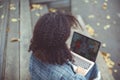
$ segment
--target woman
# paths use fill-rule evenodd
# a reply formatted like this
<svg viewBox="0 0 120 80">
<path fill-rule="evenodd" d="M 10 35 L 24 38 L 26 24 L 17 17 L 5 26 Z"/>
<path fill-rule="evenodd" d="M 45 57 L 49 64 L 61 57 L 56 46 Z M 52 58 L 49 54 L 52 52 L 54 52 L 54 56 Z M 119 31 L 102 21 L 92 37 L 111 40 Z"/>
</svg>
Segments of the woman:
<svg viewBox="0 0 120 80">
<path fill-rule="evenodd" d="M 75 71 L 73 68 L 73 59 L 69 49 L 67 48 L 66 41 L 70 35 L 70 31 L 71 27 L 75 25 L 78 26 L 79 23 L 78 22 L 76 18 L 70 14 L 68 14 L 60 12 L 53 12 L 55 13 L 50 12 L 42 16 L 38 21 L 35 26 L 32 39 L 31 40 L 31 44 L 29 48 L 29 51 L 32 51 L 32 54 L 30 60 L 30 68 L 31 79 L 34 80 L 82 80 L 91 79 L 95 78 L 97 73 L 97 68 L 95 64 L 95 66 L 87 76 L 85 77 L 79 74 L 82 71 L 78 66 Z"/>
</svg>

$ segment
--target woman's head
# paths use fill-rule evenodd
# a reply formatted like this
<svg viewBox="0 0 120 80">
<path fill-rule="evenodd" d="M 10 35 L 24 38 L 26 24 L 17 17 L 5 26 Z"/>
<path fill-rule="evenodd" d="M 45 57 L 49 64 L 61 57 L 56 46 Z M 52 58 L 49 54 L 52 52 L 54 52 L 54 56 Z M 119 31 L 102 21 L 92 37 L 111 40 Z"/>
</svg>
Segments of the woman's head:
<svg viewBox="0 0 120 80">
<path fill-rule="evenodd" d="M 33 36 L 31 40 L 31 44 L 29 50 L 30 51 L 32 51 L 34 55 L 42 61 L 45 62 L 53 64 L 62 64 L 68 60 L 72 61 L 72 57 L 71 54 L 68 49 L 65 42 L 66 42 L 66 41 L 70 35 L 70 30 L 73 25 L 77 25 L 78 23 L 78 22 L 75 17 L 69 14 L 64 13 L 60 12 L 51 12 L 46 14 L 41 17 L 40 18 L 37 22 L 34 28 Z"/>
</svg>

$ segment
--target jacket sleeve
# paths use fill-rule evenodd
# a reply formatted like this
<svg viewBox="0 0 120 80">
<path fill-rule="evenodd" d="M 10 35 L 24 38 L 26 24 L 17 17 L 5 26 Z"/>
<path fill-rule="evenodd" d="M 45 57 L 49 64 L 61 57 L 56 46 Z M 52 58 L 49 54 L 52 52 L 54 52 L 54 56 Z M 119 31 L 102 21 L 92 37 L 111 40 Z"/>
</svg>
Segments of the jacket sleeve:
<svg viewBox="0 0 120 80">
<path fill-rule="evenodd" d="M 74 75 L 68 77 L 66 76 L 62 76 L 60 80 L 86 80 L 86 78 L 85 77 L 78 74 L 74 74 Z"/>
</svg>

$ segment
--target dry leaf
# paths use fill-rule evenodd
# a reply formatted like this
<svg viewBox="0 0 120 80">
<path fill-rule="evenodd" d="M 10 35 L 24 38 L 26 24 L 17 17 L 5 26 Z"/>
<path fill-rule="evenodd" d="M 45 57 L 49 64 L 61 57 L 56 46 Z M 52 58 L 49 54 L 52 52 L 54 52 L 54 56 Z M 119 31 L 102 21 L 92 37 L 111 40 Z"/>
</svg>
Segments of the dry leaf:
<svg viewBox="0 0 120 80">
<path fill-rule="evenodd" d="M 101 23 L 97 22 L 97 26 L 100 26 L 100 24 Z"/>
<path fill-rule="evenodd" d="M 95 32 L 93 28 L 88 24 L 87 26 L 86 24 L 86 28 L 88 32 L 91 36 L 94 36 Z"/>
<path fill-rule="evenodd" d="M 12 39 L 9 41 L 13 42 L 17 42 L 21 40 L 18 38 L 11 38 Z"/>
<path fill-rule="evenodd" d="M 39 4 L 32 4 L 32 8 L 35 9 L 43 9 L 43 6 Z"/>
<path fill-rule="evenodd" d="M 16 10 L 16 7 L 10 7 L 10 10 Z"/>
<path fill-rule="evenodd" d="M 110 25 L 105 25 L 104 28 L 104 30 L 108 30 L 106 29 L 110 28 Z"/>
<path fill-rule="evenodd" d="M 117 69 L 114 69 L 114 72 L 117 73 Z"/>
<path fill-rule="evenodd" d="M 107 8 L 107 4 L 108 3 L 104 2 L 102 7 L 105 11 Z"/>
<path fill-rule="evenodd" d="M 12 22 L 16 22 L 19 21 L 15 18 L 12 18 L 11 20 Z"/>
<path fill-rule="evenodd" d="M 105 42 L 104 44 L 103 42 L 102 47 L 105 48 L 106 46 Z"/>
<path fill-rule="evenodd" d="M 35 13 L 35 15 L 39 17 L 40 15 L 40 13 Z"/>
<path fill-rule="evenodd" d="M 110 53 L 108 53 L 102 52 L 102 55 L 109 69 L 113 68 L 115 64 L 111 59 L 110 56 L 111 56 Z"/>
<path fill-rule="evenodd" d="M 54 8 L 50 8 L 49 11 L 52 12 L 56 12 L 58 10 Z"/>
<path fill-rule="evenodd" d="M 110 15 L 108 15 L 107 14 L 106 19 L 111 19 Z"/>
<path fill-rule="evenodd" d="M 1 15 L 1 19 L 4 19 L 4 15 Z"/>
<path fill-rule="evenodd" d="M 88 17 L 89 19 L 94 18 L 96 17 L 93 15 L 89 15 Z"/>
</svg>

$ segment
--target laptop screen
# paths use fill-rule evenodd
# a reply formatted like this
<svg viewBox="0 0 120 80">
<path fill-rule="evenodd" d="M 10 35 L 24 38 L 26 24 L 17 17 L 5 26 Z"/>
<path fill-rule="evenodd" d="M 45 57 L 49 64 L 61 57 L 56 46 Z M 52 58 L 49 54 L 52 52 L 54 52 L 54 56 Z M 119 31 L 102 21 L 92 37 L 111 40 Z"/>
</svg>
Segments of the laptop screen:
<svg viewBox="0 0 120 80">
<path fill-rule="evenodd" d="M 98 51 L 100 47 L 101 42 L 100 44 L 100 42 L 88 37 L 76 32 L 74 32 L 73 35 L 71 45 L 70 47 L 71 51 L 72 51 L 80 55 L 81 56 L 86 58 L 94 62 L 96 61 L 96 56 L 97 58 Z"/>
</svg>

